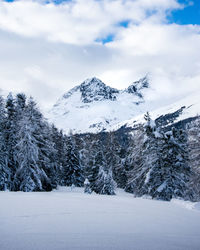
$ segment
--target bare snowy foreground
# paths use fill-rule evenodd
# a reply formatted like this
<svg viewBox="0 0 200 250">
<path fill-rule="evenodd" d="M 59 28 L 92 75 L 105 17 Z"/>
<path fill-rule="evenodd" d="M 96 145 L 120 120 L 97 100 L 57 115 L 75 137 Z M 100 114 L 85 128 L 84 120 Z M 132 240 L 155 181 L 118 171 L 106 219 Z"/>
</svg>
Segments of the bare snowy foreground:
<svg viewBox="0 0 200 250">
<path fill-rule="evenodd" d="M 89 195 L 83 193 L 83 189 L 76 189 L 72 190 L 63 188 L 56 191 L 46 193 L 0 192 L 0 249 L 3 250 L 40 250 L 81 249 L 85 250 L 106 249 L 110 250 L 114 249 L 127 250 L 125 249 L 146 250 L 169 250 L 173 249 L 188 250 L 200 249 L 200 204 L 174 200 L 170 202 L 165 202 L 139 198 L 135 198 L 130 194 L 119 191 L 116 196 Z"/>
</svg>

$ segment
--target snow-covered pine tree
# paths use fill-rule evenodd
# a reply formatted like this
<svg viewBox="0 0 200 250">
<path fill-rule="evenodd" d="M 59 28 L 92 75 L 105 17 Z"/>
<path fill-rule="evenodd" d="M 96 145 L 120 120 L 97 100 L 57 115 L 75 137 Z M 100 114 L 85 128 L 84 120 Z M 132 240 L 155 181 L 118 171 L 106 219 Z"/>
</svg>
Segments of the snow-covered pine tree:
<svg viewBox="0 0 200 250">
<path fill-rule="evenodd" d="M 64 166 L 63 167 L 63 172 L 65 185 L 70 186 L 74 185 L 75 186 L 79 187 L 83 186 L 84 181 L 83 170 L 80 165 L 79 152 L 77 147 L 76 142 L 72 134 L 67 138 L 66 144 L 67 148 L 66 149 L 67 153 L 66 154 L 66 162 Z"/>
<path fill-rule="evenodd" d="M 152 197 L 152 198 L 156 198 L 154 195 L 155 190 L 155 186 L 159 178 L 160 174 L 160 170 L 161 166 L 162 156 L 160 152 L 160 148 L 162 147 L 162 134 L 160 133 L 160 129 L 156 126 L 155 121 L 153 121 L 150 117 L 148 113 L 145 116 L 146 123 L 144 127 L 145 131 L 145 135 L 144 140 L 142 155 L 142 181 L 140 185 L 142 184 L 141 188 L 139 192 L 142 195 L 148 195 Z"/>
<path fill-rule="evenodd" d="M 147 114 L 145 118 L 147 122 L 144 128 L 144 138 L 140 148 L 135 148 L 136 150 L 133 155 L 135 157 L 133 170 L 130 171 L 127 189 L 130 189 L 137 196 L 147 195 L 152 197 L 154 199 L 170 200 L 173 198 L 186 198 L 186 192 L 188 189 L 188 182 L 191 174 L 191 170 L 188 164 L 187 137 L 184 131 L 172 128 L 172 130 L 164 134 L 164 132 L 160 132 L 160 128 L 157 127 L 155 123 L 151 120 L 149 115 Z"/>
<path fill-rule="evenodd" d="M 62 130 L 58 130 L 54 125 L 52 125 L 51 130 L 52 131 L 51 134 L 52 141 L 54 145 L 54 149 L 55 151 L 53 155 L 54 169 L 55 169 L 54 172 L 53 182 L 54 182 L 60 185 L 65 185 L 63 182 L 64 175 L 63 177 L 62 173 L 62 170 L 67 160 L 66 157 L 67 152 L 66 141 L 66 137 L 63 133 Z"/>
<path fill-rule="evenodd" d="M 108 133 L 104 132 L 97 134 L 87 134 L 79 136 L 79 140 L 80 158 L 82 167 L 84 171 L 84 177 L 87 178 L 90 182 L 93 192 L 95 188 L 95 183 L 99 170 L 103 163 L 106 167 L 104 168 L 111 167 L 113 174 L 113 179 L 116 181 L 120 188 L 124 188 L 126 183 L 126 164 L 124 164 L 126 157 L 126 151 L 128 143 L 128 136 L 124 136 L 122 132 L 113 133 Z M 102 142 L 105 149 L 102 151 Z M 104 160 L 103 158 L 102 154 L 104 156 Z"/>
<path fill-rule="evenodd" d="M 15 99 L 16 107 L 16 112 L 17 120 L 19 120 L 23 118 L 26 106 L 26 97 L 24 93 L 18 93 L 16 96 L 16 101 Z"/>
<path fill-rule="evenodd" d="M 103 151 L 105 162 L 106 168 L 110 169 L 113 178 L 117 184 L 118 187 L 123 188 L 125 187 L 126 181 L 126 173 L 125 156 L 126 152 L 122 147 L 119 142 L 117 137 L 114 132 L 108 132 L 110 133 L 106 133 L 103 139 Z"/>
<path fill-rule="evenodd" d="M 125 145 L 127 146 L 126 149 L 120 146 L 119 143 L 115 142 L 115 162 L 113 166 L 113 177 L 117 184 L 117 187 L 122 188 L 126 188 L 127 178 L 126 172 L 128 168 L 127 156 L 126 158 L 128 152 L 127 151 L 128 147 L 129 149 L 129 145 Z"/>
<path fill-rule="evenodd" d="M 142 146 L 144 142 L 144 137 L 145 135 L 144 130 L 144 126 L 140 125 L 132 131 L 132 135 L 130 135 L 130 144 L 128 148 L 127 149 L 126 156 L 124 164 L 126 168 L 127 184 L 126 182 L 125 191 L 128 192 L 133 193 L 139 191 L 136 191 L 139 186 L 137 186 L 137 182 L 139 181 L 142 168 L 143 159 L 142 156 L 143 152 L 143 148 Z"/>
<path fill-rule="evenodd" d="M 191 167 L 192 171 L 192 173 L 189 184 L 189 191 L 188 195 L 190 200 L 195 201 L 200 201 L 200 117 L 198 117 L 198 118 L 190 123 L 187 128 L 188 139 L 189 155 L 189 163 Z"/>
<path fill-rule="evenodd" d="M 154 185 L 150 194 L 153 198 L 165 200 L 169 201 L 173 198 L 180 198 L 187 199 L 186 194 L 188 190 L 188 186 L 191 173 L 191 169 L 188 163 L 187 135 L 184 130 L 178 129 L 173 128 L 165 134 L 163 138 L 163 142 L 159 149 L 161 157 L 158 165 L 152 170 L 151 176 L 153 181 L 152 185 Z"/>
<path fill-rule="evenodd" d="M 84 192 L 90 194 L 92 193 L 92 190 L 91 189 L 89 180 L 86 178 L 84 182 Z"/>
<path fill-rule="evenodd" d="M 17 164 L 15 158 L 14 149 L 16 145 L 17 141 L 16 140 L 16 130 L 17 126 L 16 111 L 16 104 L 11 92 L 9 94 L 6 100 L 6 122 L 5 137 L 6 145 L 7 157 L 7 161 L 8 167 L 10 171 L 10 190 L 13 190 L 13 186 L 12 186 L 15 173 L 17 168 Z"/>
<path fill-rule="evenodd" d="M 67 136 L 63 135 L 63 134 L 62 130 L 60 130 L 57 135 L 57 139 L 60 139 L 54 144 L 56 145 L 59 168 L 59 184 L 62 186 L 70 185 L 68 183 L 68 177 L 68 157 L 69 157 L 68 152 L 67 140 L 68 140 Z"/>
<path fill-rule="evenodd" d="M 57 187 L 57 173 L 58 165 L 56 161 L 56 156 L 57 152 L 54 146 L 56 146 L 55 145 L 52 139 L 51 129 L 48 123 L 44 121 L 42 128 L 43 132 L 41 137 L 39 151 L 39 163 L 41 167 L 45 174 L 43 179 L 43 186 L 46 191 L 51 191 L 52 189 Z"/>
<path fill-rule="evenodd" d="M 6 118 L 4 102 L 3 98 L 0 95 L 0 190 L 5 190 L 10 188 L 10 169 L 8 168 L 7 159 L 6 143 L 5 139 L 6 123 Z"/>
<path fill-rule="evenodd" d="M 161 154 L 159 154 L 160 140 L 160 133 L 159 133 L 155 123 L 150 117 L 149 113 L 146 113 L 144 119 L 145 117 L 146 122 L 143 128 L 144 137 L 142 137 L 142 142 L 138 148 L 137 147 L 134 156 L 135 157 L 134 161 L 135 165 L 129 174 L 129 178 L 128 183 L 126 190 L 132 190 L 135 195 L 138 196 L 148 195 L 152 196 L 154 186 L 153 185 L 154 181 L 152 177 L 152 173 L 156 167 L 160 165 Z M 140 139 L 140 133 L 139 136 Z"/>
<path fill-rule="evenodd" d="M 107 170 L 103 170 L 105 169 L 102 167 L 100 167 L 96 182 L 95 181 L 96 190 L 95 188 L 96 193 L 100 194 L 109 195 L 115 195 L 115 190 L 117 185 L 115 181 L 113 179 L 112 174 L 112 170 L 108 168 Z"/>
<path fill-rule="evenodd" d="M 104 154 L 102 148 L 102 143 L 99 139 L 98 142 L 98 147 L 95 149 L 98 149 L 98 151 L 96 151 L 95 156 L 92 163 L 92 167 L 90 171 L 90 176 L 92 177 L 90 183 L 91 181 L 91 186 L 93 192 L 100 193 L 103 185 L 104 183 L 104 178 L 100 178 L 104 175 L 101 175 L 104 173 L 104 169 L 106 169 L 106 164 Z"/>
<path fill-rule="evenodd" d="M 94 192 L 94 187 L 93 187 L 97 176 L 98 174 L 99 165 L 98 164 L 98 155 L 100 150 L 99 149 L 99 139 L 97 138 L 93 138 L 89 137 L 87 142 L 83 144 L 84 146 L 80 153 L 81 159 L 81 164 L 84 170 L 84 176 L 89 180 L 91 188 Z"/>
<path fill-rule="evenodd" d="M 193 169 L 196 169 L 200 171 L 200 117 L 198 117 L 198 118 L 190 123 L 187 128 L 188 138 L 188 142 L 190 153 L 190 164 Z"/>
<path fill-rule="evenodd" d="M 117 187 L 115 180 L 114 182 L 112 171 L 114 162 L 113 151 L 112 152 L 113 145 L 109 144 L 112 142 L 112 138 L 105 138 L 104 134 L 102 140 L 98 140 L 98 151 L 95 156 L 94 163 L 95 169 L 95 179 L 92 184 L 91 186 L 92 190 L 99 194 L 103 194 L 114 195 L 115 193 L 116 185 Z"/>
<path fill-rule="evenodd" d="M 30 119 L 31 118 L 26 115 L 24 115 L 22 119 L 19 122 L 20 129 L 17 136 L 18 141 L 15 148 L 16 160 L 18 168 L 16 171 L 14 178 L 14 187 L 15 191 L 19 191 L 18 190 L 26 192 L 31 191 L 37 191 L 42 190 L 42 186 L 40 178 L 40 173 L 41 171 L 37 163 L 38 163 L 38 149 L 37 142 L 33 134 L 34 130 L 31 123 Z"/>
<path fill-rule="evenodd" d="M 51 177 L 53 174 L 54 170 L 53 165 L 54 167 L 54 162 L 52 162 L 52 154 L 54 154 L 55 153 L 54 144 L 51 137 L 51 130 L 48 124 L 44 119 L 43 116 L 39 110 L 38 111 L 37 105 L 34 101 L 33 98 L 30 98 L 27 105 L 26 111 L 31 122 L 33 130 L 33 134 L 35 139 L 37 143 L 38 151 L 38 160 L 37 164 L 42 172 L 40 172 L 41 176 L 40 177 L 42 185 L 42 189 L 46 191 L 51 191 L 53 187 L 56 187 L 56 184 L 52 184 Z"/>
<path fill-rule="evenodd" d="M 22 120 L 26 114 L 25 115 L 26 107 L 26 98 L 25 94 L 21 93 L 18 93 L 16 96 L 15 100 L 14 98 L 15 106 L 15 134 L 17 137 L 17 133 L 18 135 L 20 128 L 21 130 L 20 125 L 20 120 Z"/>
</svg>

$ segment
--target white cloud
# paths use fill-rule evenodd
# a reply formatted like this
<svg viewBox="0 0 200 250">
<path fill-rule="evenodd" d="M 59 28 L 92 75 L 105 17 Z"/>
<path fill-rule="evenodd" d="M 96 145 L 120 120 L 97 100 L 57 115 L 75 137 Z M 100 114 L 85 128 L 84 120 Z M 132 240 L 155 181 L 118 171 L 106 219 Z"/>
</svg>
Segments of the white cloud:
<svg viewBox="0 0 200 250">
<path fill-rule="evenodd" d="M 55 41 L 60 41 L 65 43 L 80 44 L 80 45 L 93 43 L 98 38 L 103 37 L 110 33 L 117 33 L 121 31 L 121 28 L 117 25 L 120 21 L 129 20 L 134 23 L 140 23 L 148 17 L 150 12 L 161 12 L 166 11 L 172 8 L 180 8 L 180 5 L 174 0 L 163 1 L 161 0 L 124 0 L 104 0 L 100 1 L 90 0 L 79 0 L 66 2 L 60 5 L 56 5 L 52 3 L 48 4 L 41 4 L 45 1 L 34 1 L 20 0 L 11 3 L 0 1 L 0 28 L 6 30 L 22 35 L 36 37 L 41 37 Z"/>
<path fill-rule="evenodd" d="M 160 0 L 79 0 L 69 1 L 59 5 L 43 3 L 46 1 L 19 0 L 12 3 L 0 1 L 0 88 L 8 90 L 24 91 L 36 97 L 44 107 L 54 103 L 59 96 L 88 77 L 95 76 L 99 77 L 108 84 L 121 89 L 127 86 L 135 80 L 149 73 L 152 80 L 152 88 L 156 90 L 158 95 L 150 95 L 148 99 L 175 97 L 186 93 L 200 87 L 200 27 L 193 25 L 183 26 L 175 24 L 167 24 L 166 15 L 172 10 L 184 7 L 173 0 L 164 1 Z M 114 41 L 104 44 L 96 41 L 100 38 L 104 38 L 110 34 L 114 34 Z M 129 21 L 128 27 L 123 27 L 118 24 L 123 21 Z"/>
<path fill-rule="evenodd" d="M 146 21 L 138 26 L 131 26 L 120 33 L 116 40 L 106 45 L 110 48 L 114 48 L 120 51 L 121 59 L 116 63 L 115 68 L 118 63 L 120 68 L 124 63 L 126 70 L 132 70 L 137 75 L 141 75 L 146 72 L 150 72 L 152 76 L 152 82 L 157 91 L 159 91 L 161 96 L 165 93 L 176 95 L 183 94 L 187 91 L 191 91 L 200 87 L 199 78 L 200 74 L 200 27 L 191 25 L 184 26 L 173 24 L 157 24 Z"/>
</svg>

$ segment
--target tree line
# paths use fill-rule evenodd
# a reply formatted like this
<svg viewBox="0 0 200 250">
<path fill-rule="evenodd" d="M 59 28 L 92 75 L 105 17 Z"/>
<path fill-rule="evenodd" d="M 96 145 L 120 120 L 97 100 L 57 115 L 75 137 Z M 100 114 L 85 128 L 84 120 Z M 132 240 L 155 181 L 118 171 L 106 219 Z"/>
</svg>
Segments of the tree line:
<svg viewBox="0 0 200 250">
<path fill-rule="evenodd" d="M 103 132 L 98 134 L 66 135 L 63 132 L 47 122 L 38 108 L 33 98 L 27 98 L 24 94 L 20 93 L 14 97 L 10 93 L 6 100 L 0 97 L 0 190 L 23 191 L 27 192 L 32 191 L 50 191 L 59 185 L 64 186 L 75 186 L 80 187 L 85 186 L 85 192 L 90 193 L 94 192 L 101 194 L 114 195 L 117 187 L 122 188 L 126 191 L 132 193 L 137 197 L 148 196 L 154 199 L 169 200 L 173 198 L 180 198 L 195 201 L 200 200 L 200 117 L 189 123 L 184 129 L 170 128 L 166 128 L 152 120 L 148 112 L 145 116 L 145 124 L 139 124 L 128 133 L 123 131 L 107 132 Z"/>
<path fill-rule="evenodd" d="M 83 174 L 79 164 L 79 156 L 76 145 L 73 139 L 73 136 L 65 136 L 62 131 L 57 129 L 54 125 L 50 125 L 44 118 L 42 114 L 39 110 L 33 98 L 27 99 L 25 95 L 20 93 L 14 99 L 11 93 L 6 100 L 0 99 L 0 190 L 23 191 L 50 191 L 60 185 L 72 185 L 81 186 L 83 182 Z"/>
</svg>

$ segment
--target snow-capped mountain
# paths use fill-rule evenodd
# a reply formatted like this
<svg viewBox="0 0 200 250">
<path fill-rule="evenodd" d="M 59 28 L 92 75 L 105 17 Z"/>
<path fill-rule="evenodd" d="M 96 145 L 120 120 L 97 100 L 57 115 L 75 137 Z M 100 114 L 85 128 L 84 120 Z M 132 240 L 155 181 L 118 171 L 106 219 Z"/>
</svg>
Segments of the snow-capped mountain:
<svg viewBox="0 0 200 250">
<path fill-rule="evenodd" d="M 169 126 L 182 121 L 186 121 L 188 119 L 192 119 L 200 115 L 200 90 L 195 92 L 194 92 L 184 97 L 177 101 L 165 106 L 156 108 L 150 112 L 151 118 L 155 120 L 161 120 L 163 121 L 163 125 L 167 125 Z M 139 114 L 141 115 L 135 116 L 129 120 L 119 123 L 111 128 L 109 129 L 112 130 L 117 130 L 122 127 L 126 127 L 130 128 L 135 126 L 136 124 L 145 122 L 144 121 L 144 113 Z"/>
<path fill-rule="evenodd" d="M 140 108 L 145 101 L 143 96 L 145 92 L 149 87 L 148 79 L 145 77 L 133 83 L 126 89 L 120 90 L 107 86 L 100 80 L 94 77 L 86 80 L 78 86 L 75 87 L 66 93 L 60 98 L 47 115 L 50 121 L 56 124 L 60 128 L 67 132 L 71 130 L 76 133 L 93 132 L 95 133 L 106 129 L 126 120 L 130 119 L 136 115 L 138 115 L 144 110 Z"/>
<path fill-rule="evenodd" d="M 149 82 L 147 76 L 138 81 L 134 82 L 127 89 L 121 90 L 109 87 L 100 80 L 94 77 L 86 80 L 63 95 L 48 113 L 47 116 L 50 122 L 54 123 L 58 127 L 62 129 L 66 132 L 82 133 L 89 132 L 96 133 L 105 130 L 109 131 L 118 129 L 122 126 L 132 127 L 137 123 L 143 121 L 143 116 L 145 112 L 150 111 L 152 118 L 155 119 L 161 116 L 164 116 L 172 114 L 173 119 L 169 118 L 168 124 L 189 118 L 189 117 L 193 117 L 199 114 L 200 106 L 200 91 L 189 95 L 175 102 L 172 102 L 168 105 L 161 107 L 160 103 L 154 103 L 145 100 L 145 96 L 151 91 Z"/>
</svg>

